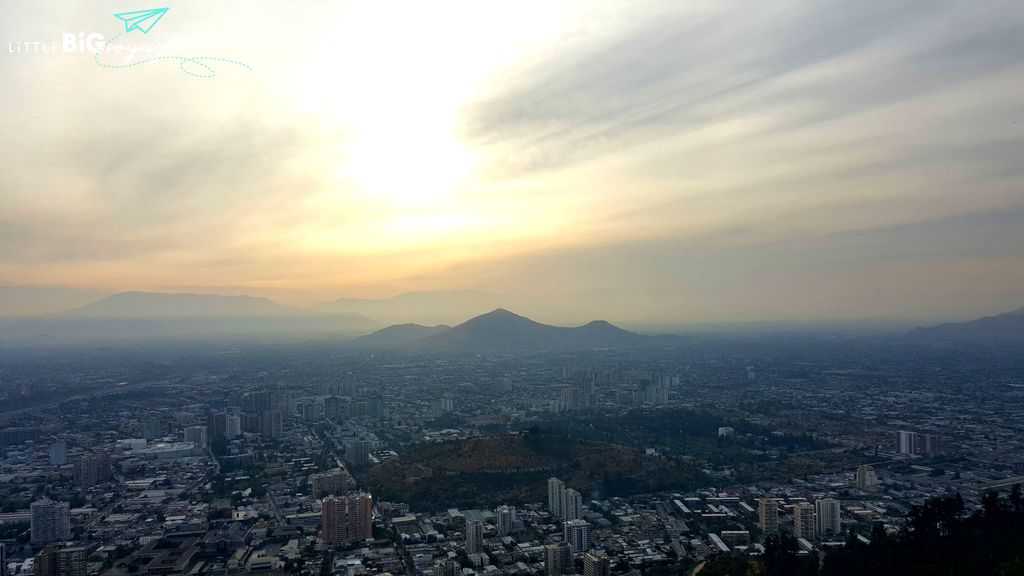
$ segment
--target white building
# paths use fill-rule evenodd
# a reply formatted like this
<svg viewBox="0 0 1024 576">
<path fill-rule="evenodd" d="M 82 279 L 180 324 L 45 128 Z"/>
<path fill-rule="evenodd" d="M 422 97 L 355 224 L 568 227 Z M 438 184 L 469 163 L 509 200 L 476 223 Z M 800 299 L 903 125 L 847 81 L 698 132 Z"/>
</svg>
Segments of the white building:
<svg viewBox="0 0 1024 576">
<path fill-rule="evenodd" d="M 207 434 L 207 426 L 191 426 L 184 429 L 184 438 L 185 442 L 191 442 L 198 447 L 205 447 L 208 445 Z"/>
<path fill-rule="evenodd" d="M 516 511 L 514 507 L 504 505 L 496 508 L 496 522 L 498 534 L 500 536 L 506 536 L 510 534 L 514 531 L 514 526 L 516 518 Z"/>
<path fill-rule="evenodd" d="M 815 505 L 817 521 L 817 532 L 820 537 L 831 536 L 837 535 L 841 533 L 840 512 L 840 505 L 839 501 L 832 498 L 824 498 L 816 501 Z"/>
<path fill-rule="evenodd" d="M 548 509 L 552 516 L 556 518 L 563 518 L 564 493 L 565 489 L 563 482 L 557 478 L 553 477 L 548 479 Z"/>
<path fill-rule="evenodd" d="M 466 523 L 466 537 L 465 546 L 467 554 L 477 554 L 483 551 L 484 528 L 483 523 L 479 520 L 473 520 Z"/>
<path fill-rule="evenodd" d="M 576 520 L 582 518 L 582 495 L 577 491 L 571 488 L 564 491 L 563 506 L 563 518 L 566 520 Z"/>
<path fill-rule="evenodd" d="M 590 537 L 590 533 L 591 527 L 589 523 L 583 520 L 571 520 L 564 523 L 564 537 L 574 554 L 582 553 L 589 550 L 591 542 Z"/>
<path fill-rule="evenodd" d="M 794 517 L 794 533 L 797 538 L 803 538 L 810 541 L 814 540 L 816 532 L 815 511 L 815 507 L 811 504 L 807 502 L 800 502 L 795 506 L 793 511 Z"/>
</svg>

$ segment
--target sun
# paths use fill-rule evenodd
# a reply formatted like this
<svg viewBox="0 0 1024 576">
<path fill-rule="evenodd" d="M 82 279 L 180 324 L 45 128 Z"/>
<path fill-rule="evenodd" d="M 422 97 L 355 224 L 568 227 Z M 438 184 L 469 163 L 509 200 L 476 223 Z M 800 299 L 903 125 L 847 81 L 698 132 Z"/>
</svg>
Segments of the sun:
<svg viewBox="0 0 1024 576">
<path fill-rule="evenodd" d="M 434 116 L 411 117 L 400 115 L 389 117 L 385 110 L 367 112 L 374 120 L 356 128 L 343 160 L 343 171 L 355 194 L 362 199 L 383 208 L 394 210 L 444 210 L 457 201 L 461 187 L 472 173 L 473 161 L 471 153 L 454 132 L 453 126 Z"/>
</svg>

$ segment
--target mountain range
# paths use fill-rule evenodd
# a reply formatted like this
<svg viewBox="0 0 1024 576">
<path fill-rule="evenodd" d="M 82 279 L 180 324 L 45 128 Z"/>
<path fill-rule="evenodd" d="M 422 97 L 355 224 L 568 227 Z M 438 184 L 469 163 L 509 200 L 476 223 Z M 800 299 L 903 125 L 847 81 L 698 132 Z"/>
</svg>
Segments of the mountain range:
<svg viewBox="0 0 1024 576">
<path fill-rule="evenodd" d="M 958 344 L 1009 345 L 1024 345 L 1024 307 L 1010 312 L 981 318 L 964 322 L 947 323 L 934 326 L 918 328 L 911 332 L 910 336 L 918 340 L 937 343 Z"/>
<path fill-rule="evenodd" d="M 387 298 L 377 299 L 364 299 L 342 298 L 316 308 L 319 313 L 363 316 L 384 324 L 415 323 L 425 325 L 446 324 L 484 313 L 501 306 L 500 297 L 489 293 L 471 290 L 441 290 L 431 291 L 410 292 Z"/>
<path fill-rule="evenodd" d="M 500 308 L 468 320 L 453 327 L 410 324 L 392 326 L 352 341 L 351 346 L 359 348 L 387 349 L 423 352 L 458 353 L 512 353 L 542 351 L 560 351 L 637 346 L 651 342 L 651 338 L 622 329 L 604 321 L 594 321 L 578 327 L 562 327 L 543 324 Z"/>
<path fill-rule="evenodd" d="M 343 299 L 312 309 L 291 308 L 262 297 L 172 293 L 124 292 L 108 296 L 65 312 L 38 316 L 25 316 L 19 307 L 9 309 L 6 318 L 0 318 L 0 342 L 35 342 L 127 340 L 169 337 L 220 336 L 304 337 L 322 335 L 350 336 L 364 335 L 348 342 L 353 349 L 437 352 L 508 352 L 629 347 L 660 342 L 664 339 L 636 334 L 600 320 L 573 327 L 545 325 L 494 305 L 497 296 L 475 291 L 412 292 L 386 299 Z M 917 328 L 907 333 L 907 341 L 928 344 L 1007 346 L 1024 346 L 1024 308 L 974 320 Z M 453 326 L 448 324 L 467 316 L 471 319 Z M 6 294 L 20 295 L 18 289 Z"/>
<path fill-rule="evenodd" d="M 289 309 L 266 298 L 246 296 L 234 296 L 203 294 L 135 292 L 121 292 L 66 312 L 65 316 L 81 318 L 106 318 L 110 319 L 141 318 L 191 318 L 230 317 L 279 317 L 299 314 L 299 311 Z"/>
</svg>

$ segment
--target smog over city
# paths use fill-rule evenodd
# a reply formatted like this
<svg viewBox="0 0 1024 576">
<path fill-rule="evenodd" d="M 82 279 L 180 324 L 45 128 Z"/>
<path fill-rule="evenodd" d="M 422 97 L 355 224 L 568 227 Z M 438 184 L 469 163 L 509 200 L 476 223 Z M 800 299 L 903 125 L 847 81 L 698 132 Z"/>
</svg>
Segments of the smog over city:
<svg viewBox="0 0 1024 576">
<path fill-rule="evenodd" d="M 1007 0 L 539 1 L 502 2 L 363 0 L 135 3 L 119 1 L 4 0 L 0 8 L 0 576 L 773 576 L 1024 575 L 1024 4 Z"/>
</svg>

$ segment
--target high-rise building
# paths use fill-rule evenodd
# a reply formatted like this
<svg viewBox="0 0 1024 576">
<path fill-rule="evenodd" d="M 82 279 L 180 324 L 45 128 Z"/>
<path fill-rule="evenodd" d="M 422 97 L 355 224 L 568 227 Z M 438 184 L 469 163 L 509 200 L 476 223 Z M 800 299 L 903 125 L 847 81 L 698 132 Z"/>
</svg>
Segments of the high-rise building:
<svg viewBox="0 0 1024 576">
<path fill-rule="evenodd" d="M 195 444 L 196 448 L 201 449 L 205 449 L 208 445 L 208 432 L 206 426 L 197 425 L 195 426 L 190 426 L 184 429 L 184 440 Z"/>
<path fill-rule="evenodd" d="M 434 564 L 432 576 L 461 576 L 461 566 L 457 560 L 453 559 L 443 559 L 441 560 L 437 560 Z"/>
<path fill-rule="evenodd" d="M 858 467 L 856 473 L 856 486 L 859 490 L 866 491 L 874 490 L 878 485 L 878 478 L 873 466 L 865 464 Z"/>
<path fill-rule="evenodd" d="M 323 499 L 321 503 L 321 522 L 322 540 L 329 545 L 345 544 L 349 541 L 347 529 L 348 525 L 348 502 L 346 498 L 341 496 L 330 496 Z"/>
<path fill-rule="evenodd" d="M 86 576 L 88 549 L 81 547 L 73 547 L 61 548 L 54 546 L 47 546 L 36 556 L 33 566 L 33 576 Z"/>
<path fill-rule="evenodd" d="M 303 420 L 307 422 L 314 422 L 318 420 L 320 416 L 320 409 L 319 404 L 313 401 L 309 401 L 301 405 L 301 415 Z"/>
<path fill-rule="evenodd" d="M 344 496 L 329 496 L 323 499 L 321 506 L 321 523 L 323 540 L 330 545 L 347 544 L 372 538 L 372 496 L 367 493 L 354 493 Z"/>
<path fill-rule="evenodd" d="M 283 432 L 283 413 L 279 410 L 268 410 L 260 413 L 260 434 L 266 438 L 276 438 L 281 436 Z"/>
<path fill-rule="evenodd" d="M 351 439 L 345 443 L 345 460 L 355 469 L 363 469 L 369 466 L 370 460 L 369 456 L 373 446 L 371 442 L 363 439 Z"/>
<path fill-rule="evenodd" d="M 759 527 L 765 535 L 778 533 L 778 503 L 776 499 L 767 497 L 758 499 Z"/>
<path fill-rule="evenodd" d="M 112 477 L 111 462 L 108 455 L 100 453 L 84 454 L 76 463 L 74 470 L 74 480 L 79 487 L 86 489 L 103 482 L 107 481 Z"/>
<path fill-rule="evenodd" d="M 243 405 L 246 410 L 257 414 L 272 410 L 277 407 L 277 399 L 271 390 L 260 390 L 247 393 L 243 399 Z"/>
<path fill-rule="evenodd" d="M 584 576 L 610 576 L 610 561 L 607 555 L 595 551 L 591 551 L 583 555 Z"/>
<path fill-rule="evenodd" d="M 57 440 L 49 447 L 48 454 L 48 461 L 51 466 L 62 466 L 66 464 L 66 444 L 64 440 Z"/>
<path fill-rule="evenodd" d="M 571 520 L 564 523 L 564 538 L 575 555 L 589 550 L 590 546 L 590 524 L 583 520 Z"/>
<path fill-rule="evenodd" d="M 498 534 L 500 536 L 507 536 L 513 532 L 516 518 L 516 511 L 514 507 L 504 505 L 496 508 L 496 522 Z"/>
<path fill-rule="evenodd" d="M 69 506 L 66 502 L 56 502 L 48 499 L 32 502 L 30 507 L 31 513 L 31 543 L 36 544 L 43 544 L 68 540 L 70 536 L 70 529 Z"/>
<path fill-rule="evenodd" d="M 325 399 L 324 406 L 325 417 L 335 422 L 340 422 L 345 417 L 347 408 L 346 403 L 342 398 L 336 396 L 332 396 Z"/>
<path fill-rule="evenodd" d="M 563 518 L 566 520 L 576 520 L 582 518 L 582 497 L 580 493 L 573 489 L 569 488 L 564 491 L 563 504 Z"/>
<path fill-rule="evenodd" d="M 816 531 L 815 520 L 815 507 L 811 504 L 807 502 L 801 502 L 796 505 L 793 510 L 794 518 L 794 532 L 796 537 L 804 538 L 810 541 L 814 540 Z"/>
<path fill-rule="evenodd" d="M 351 476 L 347 471 L 342 468 L 336 468 L 325 472 L 314 474 L 310 477 L 311 489 L 313 497 L 319 499 L 329 495 L 340 495 L 355 484 Z"/>
<path fill-rule="evenodd" d="M 471 520 L 466 523 L 465 544 L 465 550 L 467 554 L 476 554 L 483 551 L 483 547 L 484 529 L 483 522 L 479 520 Z"/>
<path fill-rule="evenodd" d="M 246 433 L 259 434 L 262 432 L 261 425 L 262 424 L 260 415 L 255 413 L 243 412 L 240 416 L 241 431 Z"/>
<path fill-rule="evenodd" d="M 225 416 L 225 435 L 226 439 L 234 439 L 242 435 L 241 416 L 236 414 L 230 414 Z"/>
<path fill-rule="evenodd" d="M 0 542 L 0 576 L 8 576 L 7 564 L 8 562 L 5 543 Z"/>
<path fill-rule="evenodd" d="M 927 434 L 910 431 L 897 431 L 897 446 L 899 453 L 908 455 L 931 456 L 939 454 L 942 450 L 942 445 L 941 440 L 938 436 L 931 434 Z"/>
<path fill-rule="evenodd" d="M 565 488 L 563 482 L 557 478 L 553 477 L 548 479 L 548 509 L 552 516 L 556 518 L 563 518 L 563 513 L 564 494 Z"/>
<path fill-rule="evenodd" d="M 434 402 L 434 413 L 439 416 L 454 411 L 454 400 L 450 397 L 445 396 L 436 399 Z"/>
<path fill-rule="evenodd" d="M 226 440 L 227 434 L 227 414 L 224 412 L 212 412 L 207 415 L 207 430 L 208 442 L 212 444 L 216 442 L 220 442 Z"/>
<path fill-rule="evenodd" d="M 356 541 L 369 539 L 373 537 L 373 509 L 372 498 L 369 493 L 358 493 L 349 496 L 350 504 L 350 515 L 351 533 Z"/>
<path fill-rule="evenodd" d="M 572 553 L 569 545 L 564 542 L 546 545 L 544 549 L 545 553 L 545 576 L 559 576 L 565 573 L 571 573 L 573 570 Z"/>
<path fill-rule="evenodd" d="M 142 432 L 144 439 L 151 440 L 163 437 L 165 434 L 164 422 L 159 417 L 153 416 L 149 416 L 144 419 L 142 423 Z"/>
<path fill-rule="evenodd" d="M 817 521 L 816 525 L 818 537 L 822 537 L 839 535 L 841 531 L 840 502 L 832 498 L 824 498 L 815 501 L 815 509 Z"/>
</svg>

